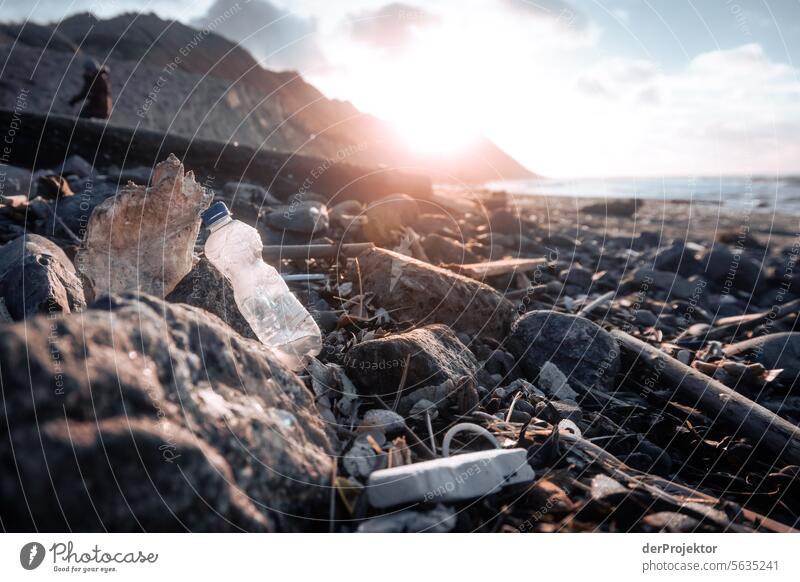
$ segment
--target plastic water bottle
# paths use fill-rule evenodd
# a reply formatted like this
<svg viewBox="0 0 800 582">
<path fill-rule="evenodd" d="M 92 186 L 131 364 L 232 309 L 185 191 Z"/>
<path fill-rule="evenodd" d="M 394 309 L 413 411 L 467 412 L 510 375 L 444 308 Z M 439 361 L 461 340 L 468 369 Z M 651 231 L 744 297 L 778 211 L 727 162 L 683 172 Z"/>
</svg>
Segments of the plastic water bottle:
<svg viewBox="0 0 800 582">
<path fill-rule="evenodd" d="M 321 336 L 319 328 L 309 313 L 291 292 L 277 270 L 262 260 L 262 240 L 256 229 L 240 221 L 232 219 L 230 212 L 223 202 L 216 202 L 202 213 L 203 224 L 211 230 L 204 247 L 206 258 L 231 282 L 237 306 L 261 342 L 271 347 L 286 365 L 294 370 L 300 369 L 307 358 L 317 355 L 321 349 Z"/>
</svg>

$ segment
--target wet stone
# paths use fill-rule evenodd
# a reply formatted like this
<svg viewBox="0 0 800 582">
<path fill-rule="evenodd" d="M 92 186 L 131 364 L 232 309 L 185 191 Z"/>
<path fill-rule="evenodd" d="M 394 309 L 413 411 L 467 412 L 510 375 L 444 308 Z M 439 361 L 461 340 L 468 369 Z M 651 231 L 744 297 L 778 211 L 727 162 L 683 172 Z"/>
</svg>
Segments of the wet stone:
<svg viewBox="0 0 800 582">
<path fill-rule="evenodd" d="M 513 324 L 507 345 L 517 359 L 528 380 L 535 381 L 545 363 L 550 362 L 564 374 L 571 383 L 573 379 L 588 387 L 607 390 L 613 387 L 619 367 L 619 350 L 610 334 L 591 321 L 578 316 L 548 311 L 533 311 L 524 315 Z"/>
</svg>

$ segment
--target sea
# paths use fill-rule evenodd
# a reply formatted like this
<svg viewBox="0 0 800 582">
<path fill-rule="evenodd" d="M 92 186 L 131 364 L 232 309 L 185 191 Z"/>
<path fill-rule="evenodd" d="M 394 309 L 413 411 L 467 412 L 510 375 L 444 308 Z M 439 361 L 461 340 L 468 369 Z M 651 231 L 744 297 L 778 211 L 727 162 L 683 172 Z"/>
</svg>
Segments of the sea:
<svg viewBox="0 0 800 582">
<path fill-rule="evenodd" d="M 609 198 L 636 198 L 645 200 L 684 201 L 733 207 L 749 208 L 766 212 L 786 210 L 800 213 L 800 176 L 789 176 L 780 178 L 761 176 L 722 176 L 708 177 L 689 176 L 685 177 L 603 178 L 588 178 L 566 179 L 543 178 L 489 182 L 486 187 L 492 190 L 504 190 L 510 193 L 576 197 Z"/>
</svg>

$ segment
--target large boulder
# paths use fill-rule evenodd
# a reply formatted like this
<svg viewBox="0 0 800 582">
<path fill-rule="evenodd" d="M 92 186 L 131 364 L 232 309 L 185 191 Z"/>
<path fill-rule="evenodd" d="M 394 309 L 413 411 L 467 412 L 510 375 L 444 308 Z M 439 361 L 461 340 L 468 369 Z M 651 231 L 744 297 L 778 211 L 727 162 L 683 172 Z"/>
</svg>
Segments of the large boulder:
<svg viewBox="0 0 800 582">
<path fill-rule="evenodd" d="M 204 309 L 220 318 L 241 335 L 253 339 L 258 340 L 250 325 L 241 313 L 235 301 L 232 285 L 229 280 L 216 269 L 205 257 L 201 257 L 195 264 L 191 271 L 182 279 L 171 293 L 166 297 L 167 301 L 174 303 L 183 303 Z"/>
<path fill-rule="evenodd" d="M 514 322 L 508 341 L 509 350 L 514 354 L 527 379 L 535 382 L 543 367 L 548 361 L 564 374 L 571 384 L 574 380 L 590 388 L 610 389 L 614 387 L 615 378 L 619 370 L 619 350 L 612 336 L 596 324 L 584 318 L 573 315 L 550 311 L 531 311 Z"/>
<path fill-rule="evenodd" d="M 10 316 L 17 322 L 35 314 L 81 311 L 85 306 L 85 299 L 81 282 L 76 273 L 73 265 L 61 248 L 45 238 L 34 234 L 26 234 L 0 247 L 0 295 Z"/>
<path fill-rule="evenodd" d="M 212 196 L 207 189 L 195 181 L 193 172 L 184 172 L 184 165 L 172 154 L 155 168 L 152 188 L 129 183 L 115 195 L 94 208 L 88 221 L 86 241 L 76 257 L 76 265 L 88 286 L 86 295 L 95 298 L 105 294 L 138 291 L 163 297 L 173 290 L 177 283 L 192 269 L 192 254 L 201 224 L 200 213 L 210 204 Z"/>
<path fill-rule="evenodd" d="M 404 387 L 408 391 L 418 387 L 440 384 L 448 380 L 454 381 L 463 376 L 473 376 L 477 369 L 477 362 L 471 351 L 459 341 L 448 327 L 441 325 L 431 325 L 404 333 L 362 342 L 354 346 L 347 352 L 343 365 L 347 374 L 354 382 L 360 393 L 370 395 L 390 396 L 394 398 L 400 385 L 407 358 L 409 362 Z"/>
<path fill-rule="evenodd" d="M 363 291 L 374 294 L 376 304 L 390 311 L 393 318 L 419 325 L 429 323 L 442 323 L 461 333 L 489 337 L 499 340 L 504 339 L 515 314 L 514 306 L 494 289 L 475 280 L 400 254 L 380 248 L 366 250 L 358 258 Z"/>
<path fill-rule="evenodd" d="M 326 515 L 331 465 L 331 445 L 310 393 L 293 373 L 282 367 L 269 349 L 255 341 L 242 338 L 214 316 L 194 307 L 169 304 L 148 295 L 130 295 L 105 297 L 86 312 L 55 318 L 38 317 L 0 329 L 0 371 L 3 393 L 0 403 L 0 430 L 11 438 L 0 440 L 0 518 L 6 530 L 165 531 L 295 530 L 308 527 L 304 519 Z"/>
</svg>

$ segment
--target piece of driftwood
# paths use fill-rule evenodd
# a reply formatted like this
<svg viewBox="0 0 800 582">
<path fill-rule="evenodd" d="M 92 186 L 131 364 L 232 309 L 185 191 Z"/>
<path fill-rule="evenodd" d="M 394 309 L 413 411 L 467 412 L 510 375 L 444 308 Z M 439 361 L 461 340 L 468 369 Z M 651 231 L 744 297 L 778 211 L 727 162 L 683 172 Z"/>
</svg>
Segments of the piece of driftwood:
<svg viewBox="0 0 800 582">
<path fill-rule="evenodd" d="M 616 292 L 617 291 L 613 290 L 605 293 L 601 295 L 580 309 L 578 315 L 585 317 L 604 303 L 610 300 L 615 296 Z"/>
<path fill-rule="evenodd" d="M 770 318 L 779 319 L 793 312 L 800 310 L 800 299 L 795 299 L 784 304 L 773 310 L 761 313 L 741 315 L 727 317 L 717 320 L 716 325 L 721 326 L 725 326 L 738 325 L 742 328 L 748 330 L 753 328 Z"/>
<path fill-rule="evenodd" d="M 720 499 L 701 492 L 695 489 L 658 476 L 642 473 L 629 466 L 601 448 L 578 435 L 561 432 L 560 439 L 571 445 L 573 451 L 577 450 L 604 468 L 607 473 L 633 491 L 638 488 L 644 489 L 655 498 L 673 504 L 679 512 L 695 514 L 699 518 L 714 522 L 725 531 L 748 531 L 741 526 L 732 522 L 729 518 L 721 519 L 720 512 L 710 511 L 720 504 Z M 757 530 L 784 533 L 798 533 L 795 529 L 749 509 L 741 508 L 741 517 L 748 527 Z M 709 511 L 703 511 L 704 506 Z"/>
<path fill-rule="evenodd" d="M 707 340 L 720 340 L 724 338 L 728 338 L 754 329 L 769 319 L 778 320 L 793 312 L 800 311 L 800 299 L 795 299 L 767 312 L 739 315 L 722 318 L 716 321 L 713 328 L 706 330 L 701 334 L 703 339 Z M 683 334 L 677 339 L 682 340 L 692 339 L 688 334 Z"/>
<path fill-rule="evenodd" d="M 373 243 L 347 243 L 343 244 L 320 244 L 298 245 L 263 245 L 263 255 L 266 258 L 281 259 L 305 259 L 334 258 L 341 255 L 346 256 L 354 256 L 374 246 Z"/>
<path fill-rule="evenodd" d="M 533 270 L 546 263 L 546 259 L 542 258 L 532 258 L 528 259 L 519 258 L 515 259 L 507 259 L 477 263 L 449 266 L 453 270 L 459 271 L 462 274 L 479 280 L 488 277 L 512 273 L 516 271 L 521 272 Z"/>
<path fill-rule="evenodd" d="M 693 405 L 714 420 L 725 426 L 735 434 L 746 436 L 776 458 L 782 458 L 792 464 L 800 464 L 800 430 L 784 419 L 719 382 L 682 363 L 657 349 L 619 330 L 610 332 L 620 346 L 628 374 L 635 369 L 644 367 L 658 386 L 675 390 L 687 403 Z"/>
<path fill-rule="evenodd" d="M 376 247 L 358 255 L 358 268 L 354 261 L 346 276 L 357 282 L 359 269 L 364 293 L 373 293 L 375 304 L 391 312 L 393 320 L 414 322 L 416 326 L 437 323 L 446 324 L 456 332 L 487 337 L 500 341 L 505 338 L 516 313 L 514 306 L 495 289 L 475 279 L 449 271 L 392 251 Z"/>
<path fill-rule="evenodd" d="M 565 446 L 561 454 L 574 454 L 593 464 L 604 473 L 621 483 L 632 493 L 638 490 L 645 492 L 653 498 L 673 506 L 675 512 L 686 514 L 715 524 L 721 531 L 740 532 L 759 531 L 789 533 L 797 533 L 796 529 L 749 509 L 742 507 L 739 514 L 735 520 L 716 509 L 720 506 L 721 499 L 674 481 L 634 469 L 599 446 L 580 435 L 562 430 L 559 434 L 559 441 Z M 552 434 L 552 429 L 532 426 L 523 428 L 522 433 L 518 433 L 519 428 L 496 418 L 480 413 L 471 415 L 485 422 L 494 436 L 513 440 L 523 436 L 529 440 L 544 439 Z"/>
</svg>

